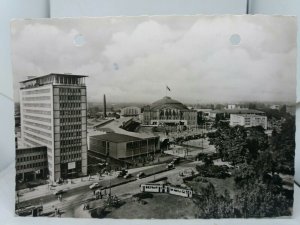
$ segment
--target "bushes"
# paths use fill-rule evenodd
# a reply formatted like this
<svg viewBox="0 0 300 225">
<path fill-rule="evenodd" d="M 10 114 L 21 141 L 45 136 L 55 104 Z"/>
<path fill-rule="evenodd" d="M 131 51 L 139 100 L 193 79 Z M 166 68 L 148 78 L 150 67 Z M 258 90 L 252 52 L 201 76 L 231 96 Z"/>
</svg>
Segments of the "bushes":
<svg viewBox="0 0 300 225">
<path fill-rule="evenodd" d="M 206 165 L 197 165 L 196 168 L 200 176 L 207 177 L 211 177 L 223 179 L 231 176 L 229 172 L 228 171 L 228 167 L 226 166 L 220 166 L 209 164 L 210 165 L 204 164 Z"/>
<path fill-rule="evenodd" d="M 270 217 L 287 216 L 291 215 L 290 206 L 291 208 L 293 202 L 292 191 L 286 192 L 278 192 L 273 184 L 267 185 L 263 183 L 252 181 L 239 190 L 235 198 L 231 198 L 227 190 L 225 190 L 224 194 L 217 194 L 213 185 L 210 183 L 200 191 L 201 195 L 198 195 L 193 199 L 198 208 L 196 213 L 198 218 L 245 218 L 256 217 L 254 218 Z"/>
<path fill-rule="evenodd" d="M 202 177 L 197 177 L 193 179 L 195 180 L 193 181 L 197 182 L 208 183 L 208 180 Z"/>
</svg>

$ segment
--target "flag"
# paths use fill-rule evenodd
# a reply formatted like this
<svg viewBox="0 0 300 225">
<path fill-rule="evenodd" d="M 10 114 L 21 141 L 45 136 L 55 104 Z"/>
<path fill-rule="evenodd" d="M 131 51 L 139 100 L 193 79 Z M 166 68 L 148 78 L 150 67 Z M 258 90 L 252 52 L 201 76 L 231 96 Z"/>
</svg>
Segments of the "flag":
<svg viewBox="0 0 300 225">
<path fill-rule="evenodd" d="M 167 85 L 166 88 L 168 91 L 172 91 L 171 90 Z"/>
</svg>

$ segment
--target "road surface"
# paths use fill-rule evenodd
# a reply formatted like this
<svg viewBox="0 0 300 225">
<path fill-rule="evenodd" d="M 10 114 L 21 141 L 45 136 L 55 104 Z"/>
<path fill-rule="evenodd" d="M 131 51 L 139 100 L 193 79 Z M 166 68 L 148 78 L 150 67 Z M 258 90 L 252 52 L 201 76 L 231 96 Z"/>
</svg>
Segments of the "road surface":
<svg viewBox="0 0 300 225">
<path fill-rule="evenodd" d="M 44 209 L 43 212 L 46 213 L 53 213 L 56 207 L 63 212 L 62 217 L 90 217 L 90 216 L 87 210 L 83 210 L 83 204 L 86 202 L 91 201 L 90 204 L 95 206 L 100 205 L 103 200 L 98 200 L 90 201 L 94 198 L 94 193 L 90 190 L 88 186 L 83 186 L 68 190 L 62 195 L 62 199 L 60 200 L 54 195 L 50 195 L 46 197 L 38 197 L 32 200 L 26 202 L 33 205 L 38 204 L 42 204 Z M 180 171 L 189 167 L 195 167 L 195 163 L 185 163 L 178 166 L 174 169 L 170 170 L 151 176 L 140 179 L 118 186 L 110 188 L 112 195 L 115 195 L 122 199 L 130 197 L 133 194 L 140 193 L 140 184 L 152 182 L 153 180 L 165 177 L 169 177 L 178 175 Z"/>
</svg>

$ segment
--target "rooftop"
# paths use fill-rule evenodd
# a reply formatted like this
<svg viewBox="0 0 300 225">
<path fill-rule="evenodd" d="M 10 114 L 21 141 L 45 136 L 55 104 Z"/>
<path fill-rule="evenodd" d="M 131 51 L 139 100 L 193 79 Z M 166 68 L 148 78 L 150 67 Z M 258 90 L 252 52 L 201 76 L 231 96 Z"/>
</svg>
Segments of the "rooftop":
<svg viewBox="0 0 300 225">
<path fill-rule="evenodd" d="M 61 77 L 69 77 L 80 78 L 87 77 L 87 75 L 77 75 L 70 73 L 50 73 L 50 74 L 39 76 L 32 76 L 32 78 L 30 78 L 20 82 L 20 83 L 24 83 L 30 81 L 37 80 L 42 78 L 46 78 L 57 75 Z"/>
<path fill-rule="evenodd" d="M 257 110 L 253 109 L 224 109 L 222 110 L 213 110 L 210 112 L 217 113 L 222 113 L 237 114 L 264 114 L 264 112 L 262 111 Z"/>
<path fill-rule="evenodd" d="M 233 115 L 245 117 L 249 117 L 247 118 L 252 117 L 267 117 L 262 115 L 246 114 L 231 114 Z"/>
<path fill-rule="evenodd" d="M 168 107 L 181 110 L 188 110 L 187 106 L 186 106 L 180 102 L 171 98 L 172 97 L 166 96 L 154 102 L 150 105 L 150 109 L 153 110 L 164 109 L 162 108 Z"/>
<path fill-rule="evenodd" d="M 37 77 L 30 77 L 29 79 L 20 82 L 21 89 L 25 89 L 39 87 L 45 85 L 51 84 L 53 85 L 80 86 L 84 86 L 85 84 L 85 79 L 86 75 L 82 75 L 64 74 L 55 73 L 51 73 L 46 75 Z"/>
<path fill-rule="evenodd" d="M 107 133 L 105 134 L 93 136 L 90 138 L 112 142 L 117 143 L 125 142 L 138 141 L 142 140 L 142 139 L 135 137 L 127 135 L 116 133 Z"/>
</svg>

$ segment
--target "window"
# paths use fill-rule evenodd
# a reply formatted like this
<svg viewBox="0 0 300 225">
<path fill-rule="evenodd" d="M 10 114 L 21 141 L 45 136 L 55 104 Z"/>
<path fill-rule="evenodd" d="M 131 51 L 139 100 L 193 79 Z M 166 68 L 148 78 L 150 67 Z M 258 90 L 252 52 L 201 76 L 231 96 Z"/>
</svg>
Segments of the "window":
<svg viewBox="0 0 300 225">
<path fill-rule="evenodd" d="M 24 95 L 40 94 L 43 93 L 50 93 L 50 89 L 49 88 L 47 89 L 33 90 L 28 91 L 24 91 Z"/>
<path fill-rule="evenodd" d="M 51 106 L 51 104 L 47 103 L 23 103 L 23 106 L 28 107 L 37 107 L 50 108 Z"/>
</svg>

